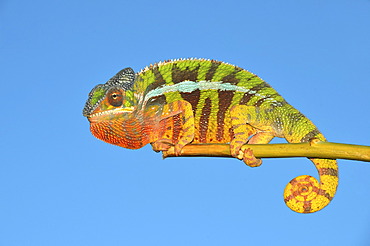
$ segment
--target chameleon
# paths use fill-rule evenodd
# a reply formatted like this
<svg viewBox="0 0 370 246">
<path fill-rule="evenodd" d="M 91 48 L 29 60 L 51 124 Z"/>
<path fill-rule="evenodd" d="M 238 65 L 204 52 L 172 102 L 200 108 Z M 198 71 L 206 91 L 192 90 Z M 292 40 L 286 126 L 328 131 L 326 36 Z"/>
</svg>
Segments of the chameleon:
<svg viewBox="0 0 370 246">
<path fill-rule="evenodd" d="M 95 86 L 89 94 L 83 112 L 90 123 L 90 131 L 95 137 L 108 143 L 130 149 L 138 149 L 150 143 L 154 151 L 165 151 L 174 146 L 176 155 L 181 155 L 182 148 L 189 144 L 203 144 L 218 143 L 229 144 L 231 155 L 236 158 L 241 159 L 248 165 L 252 167 L 261 165 L 262 161 L 254 156 L 250 148 L 242 149 L 244 144 L 268 144 L 274 137 L 285 138 L 288 143 L 298 143 L 316 140 L 327 141 L 323 135 L 312 122 L 290 104 L 266 82 L 256 75 L 240 67 L 216 60 L 190 58 L 169 60 L 149 65 L 136 74 L 131 67 L 123 69 L 105 83 Z M 291 210 L 300 213 L 312 213 L 320 210 L 329 204 L 335 195 L 338 183 L 338 167 L 335 159 L 310 158 L 319 173 L 319 181 L 310 175 L 302 175 L 292 179 L 287 185 L 284 191 L 284 201 Z"/>
</svg>

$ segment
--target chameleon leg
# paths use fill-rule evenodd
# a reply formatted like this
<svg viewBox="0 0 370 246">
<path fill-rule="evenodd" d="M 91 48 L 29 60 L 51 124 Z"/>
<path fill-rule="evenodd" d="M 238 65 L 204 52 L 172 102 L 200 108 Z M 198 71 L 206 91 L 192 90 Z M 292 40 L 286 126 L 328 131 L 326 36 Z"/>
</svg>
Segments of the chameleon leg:
<svg viewBox="0 0 370 246">
<path fill-rule="evenodd" d="M 233 134 L 234 136 L 230 143 L 230 147 L 231 155 L 238 158 L 239 154 L 239 152 L 242 146 L 248 142 L 249 137 L 255 134 L 256 130 L 251 125 L 247 124 L 248 121 L 246 111 L 247 109 L 248 111 L 248 107 L 243 105 L 235 105 L 237 106 L 233 106 L 230 110 L 231 123 L 233 130 Z"/>
<path fill-rule="evenodd" d="M 179 115 L 181 123 L 178 125 L 182 128 L 180 129 L 174 125 L 171 129 L 167 129 L 158 140 L 153 143 L 152 144 L 153 149 L 157 151 L 166 150 L 170 147 L 174 145 L 176 155 L 180 155 L 182 148 L 187 144 L 193 141 L 195 128 L 194 125 L 194 117 L 192 107 L 190 103 L 186 101 L 177 101 L 164 105 L 163 110 L 160 122 L 172 117 Z M 174 131 L 180 131 L 179 135 L 176 141 L 174 141 Z"/>
<path fill-rule="evenodd" d="M 274 134 L 271 128 L 265 126 L 263 130 L 259 129 L 257 126 L 264 123 L 259 122 L 257 118 L 259 109 L 253 106 L 237 105 L 232 108 L 230 112 L 232 125 L 233 127 L 234 139 L 230 143 L 231 154 L 235 157 L 244 161 L 248 166 L 255 167 L 262 165 L 262 160 L 255 157 L 251 148 L 246 147 L 242 147 L 245 143 L 252 144 L 267 144 L 274 138 Z M 252 136 L 249 140 L 247 139 Z"/>
<path fill-rule="evenodd" d="M 151 143 L 152 149 L 156 152 L 164 151 L 168 150 L 171 146 L 174 146 L 173 140 L 171 138 L 173 131 L 173 125 L 170 125 L 170 118 L 162 119 L 157 130 L 159 138 L 154 142 Z"/>
</svg>

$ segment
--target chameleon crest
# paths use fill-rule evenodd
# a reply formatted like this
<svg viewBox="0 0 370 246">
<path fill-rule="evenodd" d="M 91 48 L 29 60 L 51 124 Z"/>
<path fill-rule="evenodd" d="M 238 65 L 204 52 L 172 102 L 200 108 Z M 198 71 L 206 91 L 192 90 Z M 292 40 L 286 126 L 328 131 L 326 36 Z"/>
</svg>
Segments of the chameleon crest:
<svg viewBox="0 0 370 246">
<path fill-rule="evenodd" d="M 250 149 L 241 152 L 241 147 L 246 144 L 267 144 L 275 137 L 285 138 L 290 143 L 308 142 L 313 139 L 327 141 L 314 124 L 296 109 L 285 101 L 271 86 L 257 76 L 239 67 L 219 61 L 202 59 L 178 59 L 158 63 L 149 66 L 135 74 L 131 68 L 125 68 L 107 82 L 96 86 L 90 93 L 83 112 L 90 122 L 90 130 L 94 136 L 108 143 L 131 149 L 138 149 L 150 143 L 155 151 L 166 151 L 173 145 L 178 156 L 185 145 L 193 143 L 229 143 L 232 156 L 244 161 L 249 166 L 261 166 L 261 160 L 254 157 Z M 307 175 L 299 176 L 290 181 L 285 189 L 284 200 L 288 207 L 299 213 L 309 213 L 317 211 L 329 204 L 335 194 L 338 183 L 338 169 L 336 160 L 311 158 L 318 171 L 321 181 Z"/>
<path fill-rule="evenodd" d="M 117 109 L 123 105 L 124 107 L 128 108 L 134 104 L 129 99 L 128 95 L 126 98 L 125 92 L 131 90 L 133 86 L 135 79 L 135 75 L 134 71 L 130 68 L 126 68 L 117 73 L 117 74 L 104 84 L 99 84 L 89 93 L 89 97 L 87 101 L 83 110 L 83 115 L 87 117 L 88 116 L 92 116 L 98 107 L 100 112 Z M 106 100 L 104 104 L 103 102 L 104 98 Z M 109 113 L 115 112 L 114 110 Z"/>
</svg>

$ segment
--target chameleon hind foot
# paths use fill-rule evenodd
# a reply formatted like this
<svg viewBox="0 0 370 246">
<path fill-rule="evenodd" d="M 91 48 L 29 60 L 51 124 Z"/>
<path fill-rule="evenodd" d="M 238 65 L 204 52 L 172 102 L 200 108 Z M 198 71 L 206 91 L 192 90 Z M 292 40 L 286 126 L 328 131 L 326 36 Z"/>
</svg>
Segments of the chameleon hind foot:
<svg viewBox="0 0 370 246">
<path fill-rule="evenodd" d="M 261 165 L 262 164 L 262 160 L 258 158 L 256 158 L 251 148 L 246 147 L 242 146 L 239 152 L 238 158 L 243 160 L 245 164 L 251 167 L 257 167 Z M 274 137 L 273 133 L 271 132 L 258 132 L 249 139 L 248 144 L 268 144 Z"/>
<path fill-rule="evenodd" d="M 258 158 L 256 158 L 254 154 L 252 149 L 250 148 L 243 148 L 239 151 L 239 155 L 237 157 L 238 159 L 242 159 L 245 164 L 251 167 L 257 167 L 261 165 L 262 164 L 262 160 Z"/>
</svg>

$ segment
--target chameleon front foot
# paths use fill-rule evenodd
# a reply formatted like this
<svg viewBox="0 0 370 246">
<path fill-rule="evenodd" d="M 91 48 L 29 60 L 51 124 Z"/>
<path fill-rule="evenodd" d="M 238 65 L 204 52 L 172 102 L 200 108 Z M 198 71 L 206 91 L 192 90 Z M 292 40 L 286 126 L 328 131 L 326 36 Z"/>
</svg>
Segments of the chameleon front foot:
<svg viewBox="0 0 370 246">
<path fill-rule="evenodd" d="M 175 145 L 168 139 L 161 139 L 156 141 L 152 143 L 151 142 L 152 148 L 155 152 L 166 151 L 171 147 Z"/>
<path fill-rule="evenodd" d="M 166 139 L 157 140 L 157 141 L 152 143 L 151 142 L 152 148 L 155 152 L 166 151 L 170 148 L 173 147 L 174 147 L 174 151 L 176 156 L 178 156 L 180 155 L 183 148 L 186 144 L 176 143 L 178 144 L 173 144 L 170 140 Z"/>
</svg>

